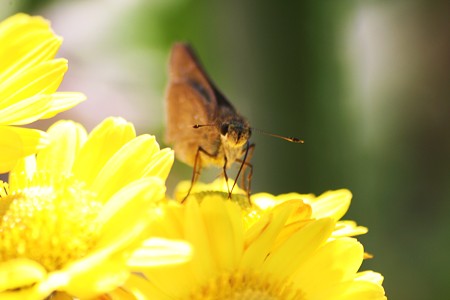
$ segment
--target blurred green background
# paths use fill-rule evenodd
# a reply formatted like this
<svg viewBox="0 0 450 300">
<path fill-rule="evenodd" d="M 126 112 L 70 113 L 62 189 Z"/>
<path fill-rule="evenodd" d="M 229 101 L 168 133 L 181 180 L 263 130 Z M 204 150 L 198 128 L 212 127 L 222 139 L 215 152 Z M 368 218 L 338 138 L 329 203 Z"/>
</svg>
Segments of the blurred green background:
<svg viewBox="0 0 450 300">
<path fill-rule="evenodd" d="M 90 100 L 56 118 L 69 118 L 80 122 L 90 129 L 109 115 L 123 116 L 136 125 L 138 133 L 153 133 L 162 144 L 164 128 L 164 93 L 167 77 L 167 58 L 171 44 L 176 41 L 188 41 L 193 44 L 214 81 L 254 127 L 289 136 L 298 136 L 307 142 L 301 146 L 255 133 L 252 139 L 255 144 L 253 192 L 265 191 L 275 194 L 293 191 L 319 194 L 330 189 L 349 188 L 355 196 L 347 218 L 369 227 L 369 234 L 360 237 L 367 251 L 375 255 L 374 259 L 365 262 L 362 269 L 373 269 L 385 275 L 384 285 L 389 299 L 448 299 L 450 295 L 448 271 L 450 267 L 450 45 L 450 6 L 447 1 L 225 1 L 156 0 L 28 1 L 0 0 L 1 19 L 18 11 L 42 15 L 51 20 L 55 32 L 64 37 L 64 43 L 59 55 L 69 59 L 69 70 L 60 90 L 85 92 Z M 190 179 L 191 169 L 176 162 L 168 184 L 170 191 L 178 180 Z M 40 122 L 36 126 L 46 129 L 50 123 Z"/>
</svg>

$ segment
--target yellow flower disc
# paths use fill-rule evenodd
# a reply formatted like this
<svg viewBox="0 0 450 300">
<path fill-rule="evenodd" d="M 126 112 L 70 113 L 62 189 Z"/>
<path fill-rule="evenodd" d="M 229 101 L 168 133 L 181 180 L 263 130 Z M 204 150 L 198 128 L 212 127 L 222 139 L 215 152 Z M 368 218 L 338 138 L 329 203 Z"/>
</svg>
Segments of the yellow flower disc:
<svg viewBox="0 0 450 300">
<path fill-rule="evenodd" d="M 59 182 L 50 184 L 43 184 L 39 178 L 32 180 L 28 187 L 8 195 L 2 195 L 0 199 L 0 260 L 5 261 L 11 259 L 24 257 L 35 260 L 41 264 L 49 271 L 57 270 L 68 263 L 84 256 L 95 246 L 98 236 L 98 226 L 96 218 L 101 208 L 101 203 L 94 201 L 93 195 L 86 192 L 81 185 L 70 179 L 64 178 Z"/>
<path fill-rule="evenodd" d="M 248 271 L 239 271 L 232 274 L 225 273 L 220 275 L 220 277 L 210 280 L 208 285 L 200 287 L 187 298 L 189 299 L 204 299 L 227 300 L 301 300 L 305 299 L 304 294 L 301 290 L 295 288 L 292 282 L 288 280 L 277 280 L 246 270 Z"/>
</svg>

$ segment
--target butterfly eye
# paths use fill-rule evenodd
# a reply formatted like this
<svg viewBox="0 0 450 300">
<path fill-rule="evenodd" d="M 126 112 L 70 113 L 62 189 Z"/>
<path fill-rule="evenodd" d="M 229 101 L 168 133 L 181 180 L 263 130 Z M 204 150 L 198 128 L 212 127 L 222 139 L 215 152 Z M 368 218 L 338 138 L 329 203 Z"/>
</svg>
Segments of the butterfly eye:
<svg viewBox="0 0 450 300">
<path fill-rule="evenodd" d="M 221 135 L 226 135 L 228 132 L 229 128 L 229 124 L 227 123 L 223 123 L 221 126 L 220 131 Z"/>
</svg>

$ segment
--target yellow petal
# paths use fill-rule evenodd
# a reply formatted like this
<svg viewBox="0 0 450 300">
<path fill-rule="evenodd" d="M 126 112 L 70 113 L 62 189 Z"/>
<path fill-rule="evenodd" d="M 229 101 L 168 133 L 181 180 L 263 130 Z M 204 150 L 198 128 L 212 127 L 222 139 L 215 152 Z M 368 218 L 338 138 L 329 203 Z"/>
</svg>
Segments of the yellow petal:
<svg viewBox="0 0 450 300">
<path fill-rule="evenodd" d="M 138 271 L 150 267 L 154 267 L 163 265 L 184 263 L 191 259 L 192 255 L 192 250 L 189 244 L 184 241 L 179 240 L 179 241 L 157 238 L 151 238 L 144 241 L 140 247 L 132 253 L 130 258 L 127 261 L 127 265 L 133 268 L 133 271 Z"/>
<path fill-rule="evenodd" d="M 119 189 L 123 186 L 143 176 L 148 166 L 152 164 L 152 157 L 154 153 L 159 150 L 159 147 L 155 140 L 154 136 L 146 135 L 141 135 L 132 140 L 125 145 L 110 158 L 96 178 L 91 187 L 93 190 L 98 192 L 99 199 L 107 199 Z"/>
<path fill-rule="evenodd" d="M 195 208 L 189 208 L 189 214 L 186 210 L 186 206 L 171 202 L 162 206 L 163 210 L 163 214 L 158 222 L 153 222 L 150 227 L 147 233 L 155 236 L 161 236 L 173 239 L 183 239 L 192 244 L 193 258 L 201 262 L 206 258 L 209 262 L 210 257 L 207 249 L 197 247 L 193 245 L 193 239 L 199 239 L 200 234 L 205 233 L 205 229 L 201 221 L 202 218 L 199 209 L 197 201 L 187 204 L 191 201 L 188 199 L 186 204 L 195 206 Z M 156 268 L 148 268 L 142 271 L 150 281 L 149 287 L 152 291 L 152 295 L 157 295 L 161 293 L 155 286 L 159 287 L 164 291 L 164 295 L 170 299 L 180 299 L 182 295 L 186 295 L 195 285 L 199 283 L 198 278 L 192 275 L 197 269 L 196 261 L 191 261 L 185 264 L 163 266 Z M 192 223 L 190 228 L 195 231 L 188 233 L 184 227 L 187 222 Z M 207 241 L 200 239 L 200 241 L 194 241 L 199 245 Z M 162 298 L 155 297 L 155 299 L 166 299 Z M 192 216 L 187 217 L 187 213 Z"/>
<path fill-rule="evenodd" d="M 230 218 L 230 222 L 232 229 L 232 233 L 234 237 L 233 245 L 230 245 L 230 251 L 234 256 L 237 260 L 233 263 L 237 263 L 240 259 L 244 250 L 244 233 L 245 227 L 240 206 L 235 204 L 230 201 L 226 201 L 225 205 L 228 212 L 228 217 Z"/>
<path fill-rule="evenodd" d="M 174 151 L 168 148 L 165 148 L 155 153 L 152 158 L 152 162 L 145 171 L 145 176 L 156 176 L 164 180 L 166 179 L 169 173 L 174 161 Z"/>
<path fill-rule="evenodd" d="M 101 229 L 102 232 L 101 237 L 97 244 L 97 248 L 110 248 L 107 251 L 113 252 L 115 249 L 136 246 L 142 241 L 137 238 L 144 236 L 144 231 L 151 221 L 154 203 L 160 200 L 164 197 L 165 188 L 163 182 L 157 178 L 152 177 L 150 178 L 144 178 L 137 180 L 118 191 L 107 203 L 97 218 L 97 222 L 103 225 Z"/>
<path fill-rule="evenodd" d="M 11 171 L 9 177 L 9 183 L 12 189 L 17 190 L 21 190 L 29 185 L 28 184 L 33 177 L 36 171 L 36 159 L 35 155 L 30 155 L 25 157 L 18 160 L 16 165 Z"/>
<path fill-rule="evenodd" d="M 31 97 L 37 94 L 49 94 L 54 93 L 59 86 L 63 78 L 64 73 L 67 71 L 67 60 L 61 58 L 44 62 L 25 71 L 8 78 L 8 80 L 0 84 L 1 95 L 5 98 L 2 99 L 2 105 L 8 106 L 18 102 L 23 99 Z"/>
<path fill-rule="evenodd" d="M 22 289 L 14 291 L 2 292 L 0 292 L 0 299 L 5 300 L 25 300 L 23 299 L 32 300 L 37 300 L 46 299 L 52 292 L 52 290 L 48 290 L 46 291 L 40 290 L 36 287 L 32 286 L 32 287 Z"/>
<path fill-rule="evenodd" d="M 362 226 L 358 226 L 355 221 L 340 221 L 336 223 L 336 226 L 333 232 L 333 237 L 355 236 L 364 234 L 368 232 L 368 228 Z"/>
<path fill-rule="evenodd" d="M 7 126 L 0 126 L 0 173 L 8 172 L 14 167 L 18 159 L 34 153 L 45 147 L 47 143 L 47 134 L 37 130 Z"/>
<path fill-rule="evenodd" d="M 101 295 L 97 298 L 95 299 L 102 299 L 106 297 L 106 299 L 111 300 L 138 300 L 139 298 L 125 289 L 123 286 L 117 288 L 112 291 L 110 291 L 106 294 L 105 295 Z M 72 298 L 70 299 L 53 299 L 56 300 L 73 300 Z"/>
<path fill-rule="evenodd" d="M 117 287 L 122 285 L 127 279 L 130 274 L 126 266 L 114 260 L 102 261 L 101 265 L 87 266 L 83 269 L 78 267 L 74 268 L 68 267 L 66 271 L 70 275 L 68 285 L 61 290 L 66 291 L 72 295 L 79 298 L 88 299 L 108 292 L 113 290 Z"/>
<path fill-rule="evenodd" d="M 197 287 L 199 283 L 193 277 L 193 267 L 189 264 L 182 264 L 161 266 L 157 268 L 149 268 L 143 271 L 142 272 L 150 282 L 147 289 L 142 289 L 140 290 L 150 292 L 151 298 L 143 298 L 146 299 L 182 299 L 186 297 L 193 288 Z M 165 295 L 164 297 L 160 298 L 155 295 Z"/>
<path fill-rule="evenodd" d="M 0 23 L 0 43 L 2 46 L 0 49 L 0 57 L 5 58 L 5 59 L 0 60 L 0 73 L 5 71 L 5 67 L 15 63 L 18 59 L 42 43 L 50 39 L 54 38 L 54 36 L 47 21 L 41 17 L 33 17 L 20 13 L 6 19 Z"/>
<path fill-rule="evenodd" d="M 159 205 L 160 211 L 159 217 L 154 219 L 151 225 L 147 230 L 148 234 L 152 236 L 163 236 L 167 238 L 176 239 L 184 239 L 183 219 L 184 211 L 184 206 L 178 204 L 173 201 L 167 201 L 169 202 L 164 202 Z"/>
<path fill-rule="evenodd" d="M 193 275 L 191 279 L 197 282 L 203 282 L 215 274 L 216 266 L 211 255 L 211 245 L 208 236 L 207 224 L 204 219 L 204 215 L 197 201 L 192 201 L 187 199 L 184 223 L 185 236 L 186 240 L 192 244 L 195 254 L 191 262 Z M 207 200 L 215 201 L 213 197 L 212 197 Z M 218 201 L 222 201 L 220 198 Z"/>
<path fill-rule="evenodd" d="M 269 274 L 277 274 L 277 278 L 285 278 L 294 272 L 301 264 L 307 262 L 310 256 L 322 243 L 328 239 L 334 226 L 334 222 L 329 219 L 321 219 L 308 224 L 294 234 L 288 239 L 277 249 L 269 255 L 264 264 L 263 269 Z"/>
<path fill-rule="evenodd" d="M 47 119 L 53 117 L 60 112 L 65 111 L 73 107 L 86 100 L 86 96 L 84 94 L 76 92 L 57 92 L 50 95 L 51 99 L 52 99 L 50 107 L 46 112 L 40 119 Z"/>
<path fill-rule="evenodd" d="M 55 291 L 51 296 L 51 300 L 73 300 L 73 297 L 68 294 L 65 292 Z M 126 299 L 125 297 L 124 299 Z M 111 300 L 113 300 L 112 298 Z"/>
<path fill-rule="evenodd" d="M 210 197 L 203 199 L 201 206 L 204 221 L 206 225 L 207 236 L 210 244 L 210 255 L 216 259 L 214 266 L 220 270 L 225 271 L 231 271 L 235 269 L 240 259 L 241 251 L 236 249 L 243 249 L 243 239 L 235 239 L 243 236 L 235 236 L 235 231 L 239 225 L 242 226 L 239 231 L 243 230 L 242 221 L 235 225 L 231 222 L 237 220 L 229 218 L 230 213 L 234 213 L 241 217 L 241 211 L 234 209 L 229 205 L 227 206 L 225 201 L 220 197 Z M 230 204 L 235 207 L 238 207 L 237 204 Z"/>
<path fill-rule="evenodd" d="M 9 57 L 1 62 L 0 63 L 0 82 L 2 82 L 13 76 L 37 65 L 42 62 L 52 59 L 54 57 L 62 42 L 62 39 L 53 35 L 49 30 L 39 30 L 41 31 L 23 33 L 15 37 L 16 40 L 4 41 L 1 45 L 5 47 L 0 51 L 4 52 L 2 57 Z"/>
<path fill-rule="evenodd" d="M 247 231 L 245 238 L 245 248 L 241 264 L 244 269 L 254 269 L 261 266 L 266 258 L 271 248 L 279 233 L 280 233 L 289 217 L 295 210 L 297 208 L 294 202 L 285 202 L 268 211 L 264 216 Z"/>
<path fill-rule="evenodd" d="M 339 300 L 358 300 L 362 299 L 375 300 L 386 300 L 387 298 L 385 294 L 384 290 L 382 286 L 372 282 L 355 280 L 351 283 L 350 288 L 348 288 L 346 292 L 340 295 Z"/>
<path fill-rule="evenodd" d="M 40 95 L 36 95 L 17 102 L 5 107 L 4 109 L 0 110 L 0 114 L 3 116 L 0 124 L 7 125 L 19 125 L 28 124 L 33 122 L 41 118 L 46 112 L 50 107 L 52 99 L 49 95 L 42 94 Z"/>
<path fill-rule="evenodd" d="M 37 157 L 37 168 L 43 171 L 47 171 L 57 177 L 70 174 L 74 160 L 81 146 L 86 139 L 87 134 L 84 128 L 80 124 L 70 121 L 58 121 L 48 129 L 48 133 L 50 137 L 50 143 L 46 148 L 41 151 Z"/>
<path fill-rule="evenodd" d="M 312 220 L 302 220 L 300 221 L 294 222 L 290 222 L 284 226 L 284 227 L 277 237 L 275 242 L 273 243 L 272 247 L 272 251 L 276 250 L 277 249 L 287 240 L 295 233 L 302 229 L 303 227 L 312 222 L 314 221 Z"/>
<path fill-rule="evenodd" d="M 24 258 L 19 258 L 0 263 L 0 283 L 7 284 L 0 287 L 0 299 L 5 300 L 40 299 L 44 299 L 52 293 L 57 287 L 61 286 L 59 283 L 48 279 L 54 276 L 49 276 L 43 266 L 32 260 Z"/>
<path fill-rule="evenodd" d="M 23 287 L 27 287 L 37 283 L 41 281 L 46 278 L 47 273 L 44 267 L 40 264 L 32 260 L 24 258 L 18 258 L 11 260 L 5 261 L 0 263 L 0 292 L 17 289 Z"/>
<path fill-rule="evenodd" d="M 130 123 L 121 118 L 115 118 L 111 117 L 106 119 L 92 130 L 86 143 L 82 146 L 74 164 L 73 173 L 80 179 L 90 186 L 106 163 L 119 149 L 136 136 L 134 126 Z"/>
<path fill-rule="evenodd" d="M 17 34 L 25 32 L 32 31 L 48 30 L 50 27 L 49 23 L 41 17 L 37 16 L 32 17 L 23 13 L 19 13 L 7 18 L 0 23 L 0 28 L 1 38 L 5 40 L 2 41 L 8 41 L 8 37 L 13 39 Z"/>
<path fill-rule="evenodd" d="M 225 181 L 223 177 L 216 179 L 213 183 L 207 184 L 201 182 L 197 182 L 192 188 L 190 195 L 194 196 L 200 200 L 202 199 L 206 192 L 207 193 L 213 192 L 217 195 L 221 195 L 228 196 L 228 188 L 232 187 L 235 182 L 231 179 Z M 179 201 L 183 200 L 187 193 L 191 185 L 191 181 L 183 181 L 178 183 L 175 189 L 174 195 L 176 200 Z M 233 194 L 231 200 L 237 202 L 243 207 L 248 206 L 248 202 L 247 193 L 241 189 L 236 185 L 233 191 Z"/>
<path fill-rule="evenodd" d="M 352 280 L 363 260 L 363 255 L 364 251 L 362 245 L 354 239 L 348 238 L 340 238 L 327 243 L 322 247 L 302 265 L 296 271 L 293 280 L 303 286 L 307 294 L 311 294 L 320 293 L 339 283 Z M 324 297 L 323 293 L 321 296 Z"/>
<path fill-rule="evenodd" d="M 294 223 L 301 222 L 311 219 L 312 211 L 312 207 L 304 201 L 307 201 L 311 198 L 310 195 L 303 195 L 296 193 L 283 194 L 276 196 L 271 195 L 267 193 L 259 193 L 251 196 L 251 198 L 254 205 L 262 210 L 266 210 L 271 208 L 282 203 L 289 202 L 293 202 L 297 203 L 298 207 L 296 211 L 291 216 L 288 223 Z"/>
<path fill-rule="evenodd" d="M 124 284 L 123 288 L 134 296 L 136 300 L 148 300 L 148 295 L 152 295 L 152 299 L 165 300 L 173 300 L 174 298 L 168 295 L 160 290 L 154 285 L 152 280 L 148 280 L 139 274 L 131 274 L 126 283 Z M 121 297 L 116 300 L 122 299 Z M 177 282 L 176 280 L 172 282 Z"/>
<path fill-rule="evenodd" d="M 342 190 L 329 191 L 317 197 L 310 203 L 313 209 L 313 218 L 325 218 L 329 217 L 337 221 L 344 216 L 350 206 L 352 195 L 350 191 L 345 189 L 340 189 Z"/>
<path fill-rule="evenodd" d="M 309 203 L 314 200 L 315 196 L 312 194 L 301 194 L 292 192 L 290 193 L 286 193 L 275 196 L 268 193 L 258 193 L 252 195 L 252 201 L 259 207 L 263 210 L 265 210 L 278 204 L 284 202 L 293 200 L 298 201 L 302 201 L 306 203 Z"/>
<path fill-rule="evenodd" d="M 356 277 L 355 280 L 359 280 L 368 281 L 381 285 L 383 283 L 384 277 L 379 273 L 371 271 L 362 271 L 364 272 L 359 272 Z"/>
</svg>

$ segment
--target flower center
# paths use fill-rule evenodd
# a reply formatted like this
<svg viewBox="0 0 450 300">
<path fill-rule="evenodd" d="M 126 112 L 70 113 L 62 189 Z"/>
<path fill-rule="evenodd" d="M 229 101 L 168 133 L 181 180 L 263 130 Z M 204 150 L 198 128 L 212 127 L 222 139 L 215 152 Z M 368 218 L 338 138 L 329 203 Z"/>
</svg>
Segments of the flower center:
<svg viewBox="0 0 450 300">
<path fill-rule="evenodd" d="M 301 290 L 295 289 L 293 284 L 287 280 L 275 280 L 267 276 L 261 275 L 252 272 L 244 271 L 239 271 L 229 274 L 222 274 L 216 278 L 210 280 L 206 285 L 199 288 L 195 291 L 191 293 L 188 299 L 205 299 L 228 300 L 305 300 L 305 295 Z"/>
<path fill-rule="evenodd" d="M 95 196 L 89 193 L 73 180 L 64 178 L 50 184 L 34 179 L 30 181 L 26 188 L 16 191 L 9 191 L 7 186 L 4 182 L 0 196 L 0 262 L 16 258 L 27 258 L 35 260 L 41 264 L 49 271 L 53 271 L 59 269 L 66 264 L 86 255 L 95 246 L 98 236 L 98 228 L 96 217 L 102 205 L 95 201 Z"/>
</svg>

